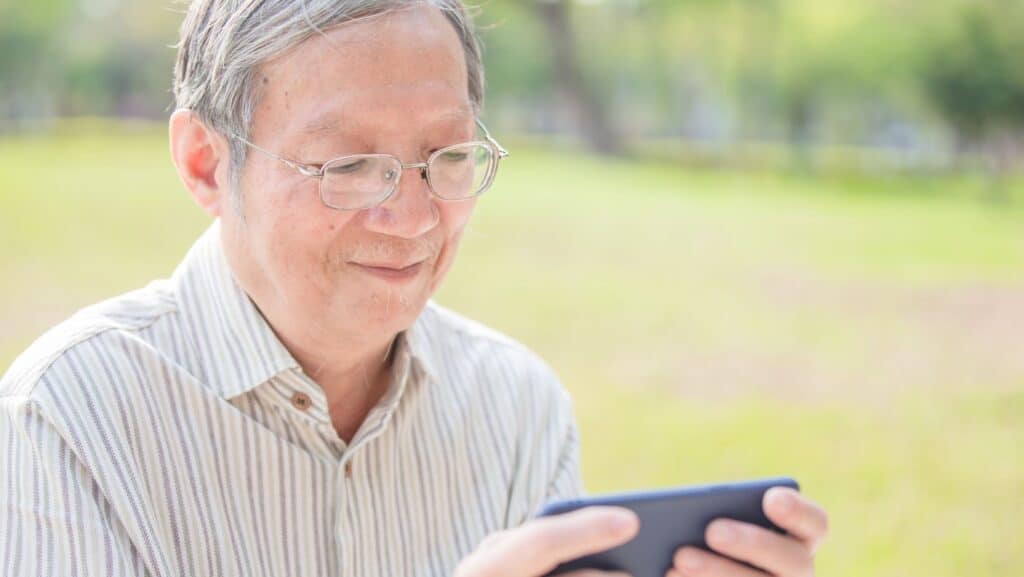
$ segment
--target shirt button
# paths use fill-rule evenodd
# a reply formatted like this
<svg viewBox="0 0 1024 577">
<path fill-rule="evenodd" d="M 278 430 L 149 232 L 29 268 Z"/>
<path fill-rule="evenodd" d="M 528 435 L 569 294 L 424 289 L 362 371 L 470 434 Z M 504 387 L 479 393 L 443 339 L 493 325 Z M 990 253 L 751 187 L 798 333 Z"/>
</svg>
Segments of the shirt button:
<svg viewBox="0 0 1024 577">
<path fill-rule="evenodd" d="M 351 478 L 352 472 L 352 463 L 351 461 L 347 461 L 344 467 L 344 474 L 345 478 Z"/>
<path fill-rule="evenodd" d="M 309 409 L 312 403 L 309 395 L 302 392 L 295 392 L 291 398 L 292 405 L 297 409 L 301 411 L 305 411 Z"/>
</svg>

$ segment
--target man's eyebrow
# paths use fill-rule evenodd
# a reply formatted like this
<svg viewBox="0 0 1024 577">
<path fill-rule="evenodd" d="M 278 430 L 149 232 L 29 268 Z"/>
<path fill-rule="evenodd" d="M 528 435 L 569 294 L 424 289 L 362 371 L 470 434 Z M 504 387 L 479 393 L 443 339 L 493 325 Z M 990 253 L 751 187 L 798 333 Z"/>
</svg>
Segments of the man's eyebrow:
<svg viewBox="0 0 1024 577">
<path fill-rule="evenodd" d="M 331 132 L 336 132 L 343 131 L 345 123 L 341 120 L 331 115 L 326 115 L 312 119 L 303 126 L 302 133 L 310 135 Z"/>
<path fill-rule="evenodd" d="M 437 114 L 432 120 L 431 124 L 454 120 L 461 121 L 474 119 L 475 114 L 472 105 L 467 102 L 466 104 L 456 107 L 444 110 Z"/>
<path fill-rule="evenodd" d="M 324 115 L 311 120 L 303 126 L 302 133 L 310 135 L 321 134 L 329 132 L 345 134 L 345 120 L 335 115 Z M 471 104 L 467 103 L 461 106 L 445 109 L 432 116 L 428 121 L 428 125 L 432 126 L 446 122 L 455 121 L 465 121 L 472 120 L 475 115 L 474 110 Z"/>
</svg>

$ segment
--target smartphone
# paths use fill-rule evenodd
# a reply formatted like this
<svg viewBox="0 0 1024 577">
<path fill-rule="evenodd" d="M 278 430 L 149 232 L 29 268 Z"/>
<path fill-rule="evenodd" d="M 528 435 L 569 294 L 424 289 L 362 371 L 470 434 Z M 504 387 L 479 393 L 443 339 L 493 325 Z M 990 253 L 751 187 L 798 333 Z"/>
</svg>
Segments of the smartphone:
<svg viewBox="0 0 1024 577">
<path fill-rule="evenodd" d="M 757 525 L 781 533 L 785 532 L 764 516 L 762 503 L 765 492 L 772 487 L 788 487 L 799 490 L 798 482 L 788 477 L 763 479 L 597 496 L 548 503 L 537 516 L 557 515 L 594 505 L 626 507 L 638 514 L 640 525 L 639 532 L 630 542 L 606 551 L 589 555 L 560 565 L 548 575 L 556 575 L 582 569 L 597 569 L 607 571 L 624 571 L 635 577 L 663 577 L 672 564 L 674 554 L 682 546 L 694 546 L 708 550 L 704 537 L 707 525 L 714 519 L 727 518 Z"/>
</svg>

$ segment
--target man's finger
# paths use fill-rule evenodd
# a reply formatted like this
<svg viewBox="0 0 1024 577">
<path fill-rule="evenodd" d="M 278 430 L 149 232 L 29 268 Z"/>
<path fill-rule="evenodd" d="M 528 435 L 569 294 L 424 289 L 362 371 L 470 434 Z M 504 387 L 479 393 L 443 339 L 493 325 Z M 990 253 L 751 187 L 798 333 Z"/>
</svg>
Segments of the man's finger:
<svg viewBox="0 0 1024 577">
<path fill-rule="evenodd" d="M 828 515 L 821 507 L 802 496 L 799 492 L 787 487 L 773 487 L 766 492 L 763 503 L 764 512 L 771 521 L 808 545 L 813 553 L 828 533 Z"/>
<path fill-rule="evenodd" d="M 673 559 L 673 567 L 667 574 L 673 577 L 770 577 L 766 573 L 740 564 L 734 561 L 697 548 L 688 546 L 677 551 Z"/>
<path fill-rule="evenodd" d="M 485 575 L 489 577 L 520 576 L 541 576 L 552 570 L 559 564 L 588 554 L 606 550 L 626 542 L 634 537 L 639 528 L 639 522 L 635 514 L 627 509 L 611 507 L 588 507 L 571 513 L 532 520 L 518 528 L 507 531 L 502 538 L 489 544 L 484 555 L 473 555 L 461 566 L 458 575 Z"/>
<path fill-rule="evenodd" d="M 628 509 L 605 507 L 589 507 L 568 514 L 541 518 L 530 522 L 513 532 L 495 548 L 505 548 L 509 553 L 526 561 L 527 573 L 540 575 L 549 571 L 559 564 L 588 554 L 603 551 L 626 542 L 634 536 L 639 528 L 639 522 L 635 514 Z"/>
<path fill-rule="evenodd" d="M 706 540 L 709 547 L 724 556 L 743 561 L 760 568 L 773 575 L 799 576 L 808 575 L 813 569 L 813 559 L 807 544 L 792 536 L 785 536 L 758 526 L 726 519 L 717 519 L 709 525 L 706 532 Z"/>
</svg>

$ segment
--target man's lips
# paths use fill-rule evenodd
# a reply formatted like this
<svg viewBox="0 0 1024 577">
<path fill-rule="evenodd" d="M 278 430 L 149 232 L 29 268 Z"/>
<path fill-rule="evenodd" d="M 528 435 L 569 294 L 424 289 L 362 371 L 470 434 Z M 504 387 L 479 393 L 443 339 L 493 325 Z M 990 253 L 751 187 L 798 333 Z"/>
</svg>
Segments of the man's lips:
<svg viewBox="0 0 1024 577">
<path fill-rule="evenodd" d="M 381 263 L 364 263 L 351 261 L 351 264 L 363 271 L 379 277 L 390 280 L 405 280 L 417 277 L 426 261 L 422 260 L 407 265 L 403 264 Z"/>
</svg>

